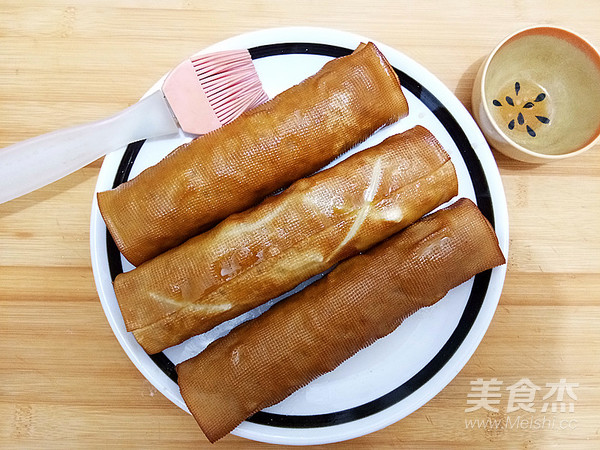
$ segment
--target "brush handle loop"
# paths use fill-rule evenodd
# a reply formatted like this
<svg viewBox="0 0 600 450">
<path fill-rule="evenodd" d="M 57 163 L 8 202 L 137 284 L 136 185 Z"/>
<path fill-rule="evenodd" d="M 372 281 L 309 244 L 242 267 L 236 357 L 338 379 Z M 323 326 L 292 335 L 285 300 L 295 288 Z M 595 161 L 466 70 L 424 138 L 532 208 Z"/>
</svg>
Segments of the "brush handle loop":
<svg viewBox="0 0 600 450">
<path fill-rule="evenodd" d="M 158 90 L 125 110 L 104 120 L 48 133 L 10 146 L 0 150 L 0 204 L 49 184 L 83 167 L 104 155 L 139 140 L 176 133 L 179 128 L 161 91 Z"/>
</svg>

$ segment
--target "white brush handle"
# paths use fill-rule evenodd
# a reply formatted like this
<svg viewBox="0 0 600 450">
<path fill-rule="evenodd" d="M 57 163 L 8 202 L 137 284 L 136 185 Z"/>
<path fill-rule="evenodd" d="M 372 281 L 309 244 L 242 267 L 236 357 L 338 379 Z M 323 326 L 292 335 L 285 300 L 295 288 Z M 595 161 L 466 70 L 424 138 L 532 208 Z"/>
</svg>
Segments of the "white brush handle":
<svg viewBox="0 0 600 450">
<path fill-rule="evenodd" d="M 130 107 L 115 115 L 100 121 L 48 133 L 10 146 L 0 150 L 0 204 L 30 192 L 53 182 L 81 168 L 106 154 L 139 140 L 176 133 L 179 128 L 161 91 L 159 90 Z"/>
</svg>

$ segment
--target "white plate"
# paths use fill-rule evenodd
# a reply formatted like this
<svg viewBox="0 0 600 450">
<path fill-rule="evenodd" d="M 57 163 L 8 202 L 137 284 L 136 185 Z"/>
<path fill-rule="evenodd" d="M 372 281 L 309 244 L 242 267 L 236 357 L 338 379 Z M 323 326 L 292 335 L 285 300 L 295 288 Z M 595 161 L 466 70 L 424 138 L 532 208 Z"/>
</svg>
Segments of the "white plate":
<svg viewBox="0 0 600 450">
<path fill-rule="evenodd" d="M 424 309 L 409 318 L 393 333 L 352 357 L 334 371 L 321 377 L 280 403 L 264 410 L 240 425 L 233 434 L 258 441 L 286 444 L 319 444 L 346 440 L 378 430 L 399 420 L 416 410 L 443 389 L 464 366 L 482 339 L 496 309 L 504 281 L 506 265 L 477 276 L 453 290 L 433 307 Z M 375 144 L 390 135 L 420 124 L 428 128 L 448 151 L 456 168 L 459 180 L 459 195 L 473 199 L 495 227 L 504 255 L 508 250 L 508 217 L 503 189 L 497 167 L 486 141 L 470 115 L 454 95 L 428 71 L 401 53 L 380 43 L 376 43 L 399 73 L 410 108 L 409 116 L 378 132 L 353 152 Z M 315 72 L 331 57 L 347 54 L 366 38 L 352 34 L 326 29 L 304 28 L 286 28 L 265 30 L 238 36 L 216 44 L 204 51 L 239 48 L 250 48 L 259 75 L 268 94 L 273 96 Z M 111 282 L 116 273 L 132 268 L 118 253 L 107 232 L 94 199 L 91 220 L 91 249 L 94 275 L 101 302 L 114 333 L 131 360 L 152 384 L 179 407 L 187 411 L 175 380 L 174 365 L 192 356 L 243 319 L 234 320 L 153 357 L 148 356 L 125 328 Z M 99 175 L 96 192 L 109 189 L 158 161 L 190 137 L 182 135 L 133 144 L 106 157 Z M 245 315 L 244 320 L 261 312 L 264 307 Z M 160 80 L 149 92 L 159 89 Z"/>
</svg>

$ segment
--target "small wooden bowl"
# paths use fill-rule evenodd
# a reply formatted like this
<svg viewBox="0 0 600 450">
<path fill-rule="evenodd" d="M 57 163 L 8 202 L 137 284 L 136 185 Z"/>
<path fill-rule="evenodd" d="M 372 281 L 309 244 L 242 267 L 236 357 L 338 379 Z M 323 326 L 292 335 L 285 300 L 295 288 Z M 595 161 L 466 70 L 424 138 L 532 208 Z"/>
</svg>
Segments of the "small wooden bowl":
<svg viewBox="0 0 600 450">
<path fill-rule="evenodd" d="M 552 26 L 535 26 L 517 32 L 507 37 L 493 50 L 479 70 L 473 87 L 472 106 L 475 118 L 491 145 L 508 156 L 525 162 L 542 163 L 575 156 L 593 147 L 600 139 L 600 54 L 587 40 L 575 33 L 564 28 Z"/>
</svg>

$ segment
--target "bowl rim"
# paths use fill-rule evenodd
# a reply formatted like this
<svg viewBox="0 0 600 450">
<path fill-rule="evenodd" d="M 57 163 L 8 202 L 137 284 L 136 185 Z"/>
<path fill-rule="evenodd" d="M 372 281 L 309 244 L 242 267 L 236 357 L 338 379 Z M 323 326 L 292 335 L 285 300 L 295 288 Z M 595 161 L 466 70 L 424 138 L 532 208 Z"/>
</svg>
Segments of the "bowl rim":
<svg viewBox="0 0 600 450">
<path fill-rule="evenodd" d="M 570 34 L 575 38 L 579 40 L 597 57 L 600 63 L 600 52 L 591 42 L 580 34 L 566 27 L 549 24 L 539 24 L 522 28 L 510 34 L 498 43 L 487 57 L 482 67 L 481 81 L 479 88 L 482 101 L 482 105 L 491 125 L 498 134 L 511 146 L 515 149 L 534 158 L 546 160 L 558 160 L 576 156 L 588 150 L 597 144 L 600 140 L 600 132 L 582 147 L 566 153 L 558 154 L 546 154 L 537 152 L 530 150 L 516 142 L 503 131 L 492 118 L 492 114 L 485 100 L 485 90 L 486 78 L 489 66 L 492 60 L 501 48 L 509 41 L 519 35 L 531 30 L 547 28 Z"/>
</svg>

